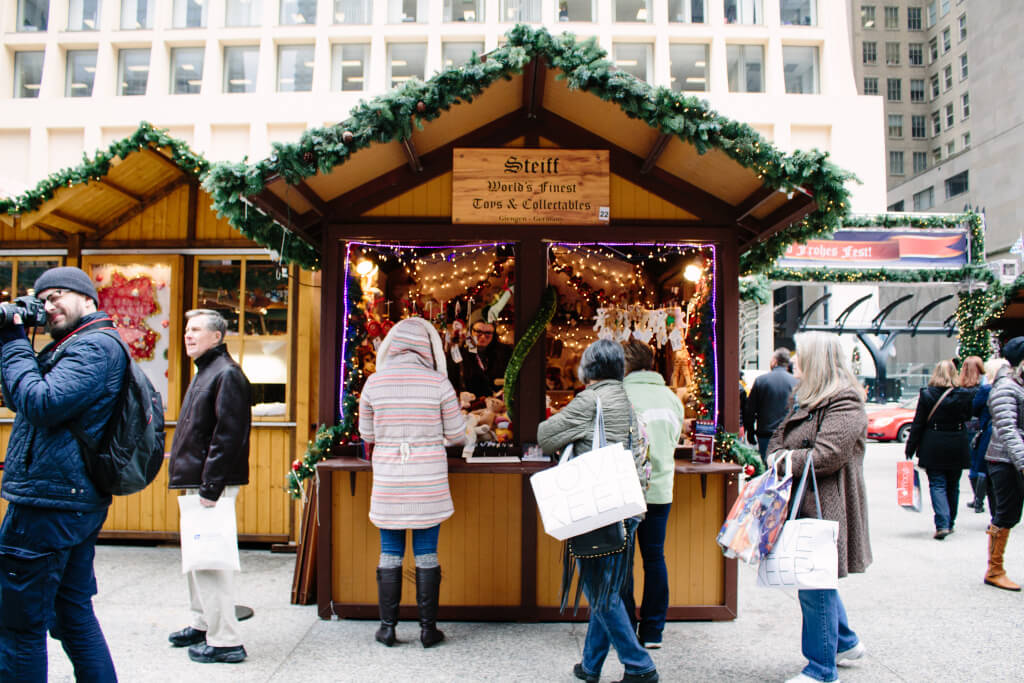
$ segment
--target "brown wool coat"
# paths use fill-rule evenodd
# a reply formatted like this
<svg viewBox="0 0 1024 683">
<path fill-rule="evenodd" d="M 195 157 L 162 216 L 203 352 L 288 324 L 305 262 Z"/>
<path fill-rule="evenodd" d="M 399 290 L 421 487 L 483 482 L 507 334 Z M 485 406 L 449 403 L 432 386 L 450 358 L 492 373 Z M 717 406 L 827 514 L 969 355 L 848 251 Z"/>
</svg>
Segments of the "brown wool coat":
<svg viewBox="0 0 1024 683">
<path fill-rule="evenodd" d="M 839 576 L 864 572 L 872 560 L 867 515 L 866 487 L 863 472 L 867 419 L 862 397 L 857 390 L 851 388 L 840 391 L 809 412 L 802 407 L 792 411 L 794 396 L 790 397 L 787 416 L 773 434 L 768 449 L 769 453 L 780 450 L 792 450 L 792 466 L 794 477 L 792 492 L 794 497 L 808 456 L 812 456 L 819 490 L 823 518 L 839 522 L 838 552 L 839 558 Z M 816 517 L 813 493 L 808 482 L 807 491 L 799 509 L 798 517 Z"/>
</svg>

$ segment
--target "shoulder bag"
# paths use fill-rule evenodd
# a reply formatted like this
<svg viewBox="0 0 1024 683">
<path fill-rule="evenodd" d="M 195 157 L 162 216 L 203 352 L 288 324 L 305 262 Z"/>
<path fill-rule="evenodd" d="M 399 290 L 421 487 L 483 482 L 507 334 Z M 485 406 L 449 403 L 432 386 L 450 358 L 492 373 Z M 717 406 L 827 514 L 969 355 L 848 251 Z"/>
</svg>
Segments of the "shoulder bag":
<svg viewBox="0 0 1024 683">
<path fill-rule="evenodd" d="M 929 413 L 917 450 L 917 454 L 920 462 L 922 454 L 938 452 L 950 452 L 956 450 L 960 452 L 959 462 L 953 463 L 944 463 L 952 466 L 969 466 L 970 435 L 962 424 L 959 429 L 949 430 L 937 430 L 931 421 L 941 403 L 948 397 L 955 387 L 949 387 L 940 397 Z M 929 467 L 928 463 L 923 463 L 922 467 Z"/>
</svg>

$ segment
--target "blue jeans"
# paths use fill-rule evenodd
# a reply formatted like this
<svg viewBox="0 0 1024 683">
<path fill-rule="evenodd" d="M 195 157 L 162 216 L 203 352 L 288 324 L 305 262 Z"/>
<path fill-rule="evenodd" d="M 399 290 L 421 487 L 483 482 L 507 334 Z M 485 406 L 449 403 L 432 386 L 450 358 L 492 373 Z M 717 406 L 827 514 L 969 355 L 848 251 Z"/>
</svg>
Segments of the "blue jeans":
<svg viewBox="0 0 1024 683">
<path fill-rule="evenodd" d="M 96 539 L 107 514 L 107 508 L 93 512 L 79 512 L 12 504 L 8 508 L 0 529 L 0 680 L 46 683 L 47 677 L 47 631 L 59 641 L 73 664 L 76 680 L 106 682 L 117 680 L 110 652 L 92 607 L 92 596 L 98 592 L 93 567 Z"/>
<path fill-rule="evenodd" d="M 620 595 L 613 595 L 607 610 L 598 610 L 591 606 L 588 627 L 582 657 L 582 667 L 585 673 L 599 676 L 610 647 L 614 647 L 618 657 L 624 666 L 626 674 L 644 674 L 655 669 L 653 660 L 637 639 Z M 627 535 L 632 536 L 635 532 L 638 523 L 634 518 L 626 521 Z"/>
<path fill-rule="evenodd" d="M 802 634 L 802 653 L 809 661 L 802 673 L 816 680 L 823 681 L 835 681 L 839 677 L 835 661 L 837 653 L 851 649 L 857 645 L 859 638 L 849 627 L 845 609 L 837 590 L 799 590 L 798 594 L 803 617 Z"/>
<path fill-rule="evenodd" d="M 767 465 L 767 452 L 771 437 L 763 437 L 757 436 L 756 438 L 759 452 L 761 456 L 762 461 Z"/>
<path fill-rule="evenodd" d="M 943 529 L 953 530 L 958 509 L 960 481 L 962 473 L 960 469 L 949 470 L 925 469 L 929 482 L 929 489 L 934 515 L 934 522 L 936 530 Z"/>
<path fill-rule="evenodd" d="M 414 555 L 436 554 L 437 550 L 440 524 L 428 528 L 412 530 L 412 542 Z M 406 529 L 384 529 L 379 529 L 381 542 L 381 553 L 403 557 L 405 552 L 406 538 Z"/>
<path fill-rule="evenodd" d="M 622 595 L 627 614 L 634 625 L 641 643 L 661 643 L 669 600 L 668 576 L 664 553 L 667 522 L 671 508 L 670 504 L 648 504 L 646 517 L 639 525 L 637 531 L 637 544 L 640 550 L 644 569 L 643 592 L 639 622 L 635 622 L 636 614 L 633 577 L 632 571 L 628 574 Z"/>
</svg>

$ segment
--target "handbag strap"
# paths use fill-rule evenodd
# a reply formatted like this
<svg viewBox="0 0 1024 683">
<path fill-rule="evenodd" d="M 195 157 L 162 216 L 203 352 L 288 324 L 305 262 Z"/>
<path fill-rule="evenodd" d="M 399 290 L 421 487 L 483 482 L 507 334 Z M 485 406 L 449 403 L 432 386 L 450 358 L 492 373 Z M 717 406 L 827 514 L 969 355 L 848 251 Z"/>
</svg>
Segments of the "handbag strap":
<svg viewBox="0 0 1024 683">
<path fill-rule="evenodd" d="M 926 421 L 926 425 L 931 422 L 932 418 L 936 411 L 939 406 L 946 397 L 953 391 L 954 387 L 951 386 L 944 392 L 936 403 L 930 411 Z"/>
<path fill-rule="evenodd" d="M 795 519 L 804 495 L 808 474 L 810 475 L 814 493 L 816 510 L 818 519 L 822 519 L 822 515 L 818 487 L 815 473 L 813 465 L 813 459 L 809 454 L 808 456 L 801 479 L 795 498 L 791 502 L 790 521 Z"/>
<path fill-rule="evenodd" d="M 605 447 L 607 444 L 605 432 L 601 399 L 599 395 L 596 395 L 596 404 L 594 428 L 592 441 L 594 449 Z"/>
</svg>

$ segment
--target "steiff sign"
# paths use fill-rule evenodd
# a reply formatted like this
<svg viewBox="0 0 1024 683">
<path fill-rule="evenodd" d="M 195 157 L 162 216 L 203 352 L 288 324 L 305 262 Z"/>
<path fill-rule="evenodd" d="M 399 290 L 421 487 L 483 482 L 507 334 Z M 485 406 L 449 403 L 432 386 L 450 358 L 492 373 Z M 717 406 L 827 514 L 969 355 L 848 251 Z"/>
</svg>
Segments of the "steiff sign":
<svg viewBox="0 0 1024 683">
<path fill-rule="evenodd" d="M 610 217 L 609 151 L 603 150 L 524 149 L 502 148 L 468 148 L 453 150 L 452 217 L 453 223 L 590 225 L 607 223 Z"/>
</svg>

